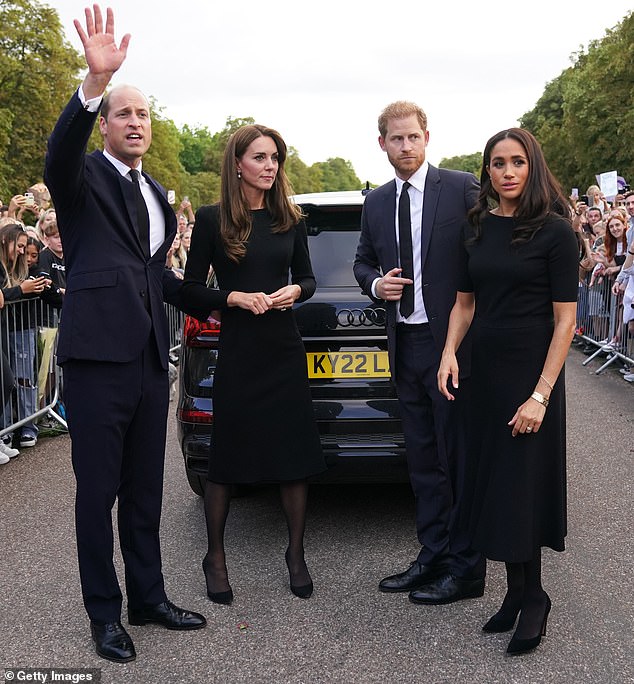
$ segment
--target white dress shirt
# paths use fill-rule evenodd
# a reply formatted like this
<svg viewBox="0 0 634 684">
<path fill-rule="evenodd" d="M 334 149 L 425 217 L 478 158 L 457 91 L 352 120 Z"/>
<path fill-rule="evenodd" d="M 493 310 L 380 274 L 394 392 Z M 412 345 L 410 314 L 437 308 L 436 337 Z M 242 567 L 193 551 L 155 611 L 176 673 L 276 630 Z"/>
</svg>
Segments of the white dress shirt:
<svg viewBox="0 0 634 684">
<path fill-rule="evenodd" d="M 424 303 L 422 291 L 422 218 L 425 183 L 429 164 L 426 160 L 419 169 L 407 180 L 410 184 L 408 191 L 410 202 L 410 208 L 414 277 L 414 312 L 406 319 L 402 317 L 397 307 L 397 322 L 403 322 L 409 324 L 428 323 L 428 318 Z M 396 176 L 396 200 L 394 210 L 395 235 L 398 254 L 399 240 L 399 230 L 398 207 L 404 181 Z M 372 286 L 372 293 L 376 297 L 376 285 L 380 278 L 376 278 Z"/>
</svg>

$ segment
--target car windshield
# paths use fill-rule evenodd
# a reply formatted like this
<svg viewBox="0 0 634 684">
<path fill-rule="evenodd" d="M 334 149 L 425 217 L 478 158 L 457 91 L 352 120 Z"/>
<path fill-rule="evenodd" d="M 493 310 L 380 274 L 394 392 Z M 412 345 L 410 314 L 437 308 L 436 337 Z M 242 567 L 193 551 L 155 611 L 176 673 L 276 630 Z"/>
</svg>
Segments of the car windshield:
<svg viewBox="0 0 634 684">
<path fill-rule="evenodd" d="M 319 207 L 311 205 L 304 205 L 311 260 L 316 279 L 319 287 L 358 287 L 353 274 L 353 264 L 359 238 L 361 211 L 361 206 L 331 206 Z"/>
</svg>

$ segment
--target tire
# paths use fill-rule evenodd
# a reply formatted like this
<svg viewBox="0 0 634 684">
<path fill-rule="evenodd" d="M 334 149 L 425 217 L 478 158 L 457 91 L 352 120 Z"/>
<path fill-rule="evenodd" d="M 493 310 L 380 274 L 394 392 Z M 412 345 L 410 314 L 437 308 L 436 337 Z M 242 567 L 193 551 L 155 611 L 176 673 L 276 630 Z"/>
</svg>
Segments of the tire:
<svg viewBox="0 0 634 684">
<path fill-rule="evenodd" d="M 186 473 L 189 484 L 193 492 L 199 496 L 204 496 L 205 481 L 205 477 L 187 470 Z"/>
</svg>

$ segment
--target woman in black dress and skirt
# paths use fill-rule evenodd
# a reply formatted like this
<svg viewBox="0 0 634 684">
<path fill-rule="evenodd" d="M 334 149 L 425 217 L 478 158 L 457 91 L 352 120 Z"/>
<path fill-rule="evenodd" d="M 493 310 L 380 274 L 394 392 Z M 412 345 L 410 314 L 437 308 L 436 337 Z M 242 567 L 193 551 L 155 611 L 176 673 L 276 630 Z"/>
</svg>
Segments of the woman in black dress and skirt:
<svg viewBox="0 0 634 684">
<path fill-rule="evenodd" d="M 198 209 L 183 284 L 183 295 L 192 305 L 220 310 L 221 328 L 213 391 L 214 423 L 205 498 L 208 550 L 203 562 L 209 599 L 218 603 L 230 603 L 233 598 L 225 561 L 224 532 L 233 484 L 279 482 L 282 505 L 288 526 L 289 544 L 285 554 L 292 592 L 303 599 L 311 596 L 314 585 L 304 560 L 303 543 L 307 495 L 307 478 L 326 469 L 310 398 L 305 352 L 292 309 L 294 301 L 304 301 L 314 294 L 315 286 L 308 250 L 306 228 L 299 208 L 289 200 L 290 188 L 284 170 L 287 148 L 278 132 L 257 124 L 239 128 L 227 143 L 221 171 L 221 199 L 219 204 Z M 219 287 L 206 287 L 211 267 L 214 271 Z"/>
<path fill-rule="evenodd" d="M 473 333 L 472 402 L 473 488 L 469 522 L 475 547 L 491 560 L 505 561 L 508 589 L 500 609 L 482 628 L 487 632 L 509 632 L 520 617 L 506 653 L 520 654 L 539 645 L 552 603 L 541 585 L 541 548 L 545 546 L 563 552 L 566 530 L 565 413 L 564 363 L 575 329 L 578 282 L 578 244 L 571 226 L 571 208 L 547 165 L 537 140 L 525 130 L 512 127 L 491 137 L 484 149 L 480 199 L 470 214 L 470 227 L 465 231 L 465 270 L 450 319 L 447 339 L 438 375 L 439 389 L 449 400 L 454 399 L 447 384 L 458 387 L 458 366 L 455 353 L 469 327 Z"/>
</svg>

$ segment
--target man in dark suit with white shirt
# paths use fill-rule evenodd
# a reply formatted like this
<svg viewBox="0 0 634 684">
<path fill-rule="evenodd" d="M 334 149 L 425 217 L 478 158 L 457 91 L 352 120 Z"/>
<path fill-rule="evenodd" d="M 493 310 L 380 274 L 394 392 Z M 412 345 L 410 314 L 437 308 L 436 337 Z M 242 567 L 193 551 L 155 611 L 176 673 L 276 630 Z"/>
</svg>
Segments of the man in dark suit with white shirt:
<svg viewBox="0 0 634 684">
<path fill-rule="evenodd" d="M 74 21 L 85 51 L 89 72 L 57 122 L 48 144 L 45 175 L 56 209 L 66 265 L 67 286 L 61 316 L 57 356 L 64 370 L 64 394 L 72 446 L 72 460 L 77 484 L 75 512 L 79 567 L 83 599 L 91 624 L 91 634 L 98 656 L 117 662 L 128 662 L 136 658 L 135 646 L 120 621 L 122 596 L 113 562 L 113 535 L 111 510 L 118 499 L 118 532 L 124 562 L 129 624 L 156 623 L 173 630 L 194 630 L 206 626 L 204 616 L 179 608 L 167 600 L 162 572 L 159 539 L 168 399 L 168 330 L 163 301 L 179 305 L 180 282 L 165 269 L 166 255 L 176 230 L 175 216 L 162 187 L 141 169 L 142 159 L 152 140 L 149 102 L 136 87 L 116 86 L 104 97 L 107 85 L 126 57 L 129 34 L 116 47 L 112 11 L 108 9 L 105 29 L 98 5 L 86 10 L 86 29 Z M 101 106 L 99 126 L 105 150 L 86 155 L 87 145 Z"/>
<path fill-rule="evenodd" d="M 455 402 L 447 402 L 438 391 L 436 376 L 448 326 L 449 315 L 455 300 L 460 269 L 462 231 L 469 210 L 475 203 L 480 189 L 473 174 L 434 168 L 424 159 L 429 136 L 425 112 L 414 103 L 399 101 L 387 106 L 379 118 L 379 143 L 395 170 L 397 178 L 370 192 L 364 202 L 360 240 L 354 264 L 354 274 L 364 293 L 376 300 L 386 300 L 388 345 L 392 375 L 396 385 L 403 424 L 410 480 L 415 497 L 417 535 L 421 546 L 417 559 L 404 571 L 383 579 L 378 586 L 382 592 L 408 592 L 413 603 L 440 604 L 483 595 L 485 563 L 480 554 L 471 549 L 462 508 L 467 468 L 466 408 L 468 404 L 469 340 L 462 344 L 460 396 Z"/>
</svg>

